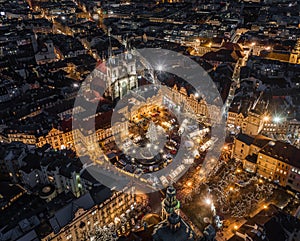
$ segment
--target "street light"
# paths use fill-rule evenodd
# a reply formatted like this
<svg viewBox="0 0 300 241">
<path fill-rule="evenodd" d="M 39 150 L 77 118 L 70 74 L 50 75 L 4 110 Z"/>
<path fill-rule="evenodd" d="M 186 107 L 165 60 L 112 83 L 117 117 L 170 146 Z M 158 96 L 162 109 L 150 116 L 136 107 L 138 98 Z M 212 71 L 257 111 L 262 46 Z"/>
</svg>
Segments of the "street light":
<svg viewBox="0 0 300 241">
<path fill-rule="evenodd" d="M 268 145 L 269 146 L 275 146 L 276 143 L 273 141 L 269 141 L 262 149 L 266 146 Z"/>
<path fill-rule="evenodd" d="M 206 198 L 205 203 L 206 201 L 206 204 L 210 205 L 212 202 L 210 198 Z"/>
<path fill-rule="evenodd" d="M 274 122 L 277 123 L 281 122 L 281 118 L 279 116 L 275 116 L 273 119 Z"/>
<path fill-rule="evenodd" d="M 268 116 L 264 116 L 263 119 L 263 121 L 268 122 L 270 119 L 270 117 Z"/>
<path fill-rule="evenodd" d="M 162 71 L 163 70 L 163 66 L 162 65 L 158 65 L 157 69 L 160 71 Z"/>
</svg>

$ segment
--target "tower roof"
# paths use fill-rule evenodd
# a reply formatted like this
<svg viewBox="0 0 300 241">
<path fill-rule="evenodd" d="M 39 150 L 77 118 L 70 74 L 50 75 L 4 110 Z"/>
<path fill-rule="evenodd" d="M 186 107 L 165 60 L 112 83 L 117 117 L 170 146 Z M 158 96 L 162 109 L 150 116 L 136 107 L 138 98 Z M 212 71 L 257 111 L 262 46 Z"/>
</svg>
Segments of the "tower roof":
<svg viewBox="0 0 300 241">
<path fill-rule="evenodd" d="M 171 225 L 175 225 L 179 223 L 180 223 L 181 218 L 180 217 L 178 214 L 174 213 L 173 213 L 168 217 L 168 221 Z"/>
</svg>

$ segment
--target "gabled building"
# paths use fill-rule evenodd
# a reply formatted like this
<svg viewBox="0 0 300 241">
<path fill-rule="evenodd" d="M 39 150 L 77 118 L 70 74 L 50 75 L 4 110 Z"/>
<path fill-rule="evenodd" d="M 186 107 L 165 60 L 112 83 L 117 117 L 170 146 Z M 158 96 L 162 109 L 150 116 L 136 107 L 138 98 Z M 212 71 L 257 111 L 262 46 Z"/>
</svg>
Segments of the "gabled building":
<svg viewBox="0 0 300 241">
<path fill-rule="evenodd" d="M 274 141 L 271 139 L 261 135 L 253 137 L 245 134 L 238 134 L 234 141 L 234 145 L 232 153 L 232 157 L 242 161 L 243 163 L 243 167 L 246 171 L 259 174 L 262 177 L 275 182 L 284 187 L 288 186 L 290 188 L 299 191 L 300 189 L 300 149 L 290 144 L 280 141 Z"/>
<path fill-rule="evenodd" d="M 234 140 L 234 145 L 232 153 L 232 157 L 238 159 L 242 161 L 248 156 L 250 156 L 254 154 L 257 154 L 264 145 L 268 144 L 272 139 L 261 135 L 252 136 L 245 134 L 242 133 L 238 134 Z"/>
<path fill-rule="evenodd" d="M 297 148 L 289 144 L 280 141 L 276 141 L 273 146 L 268 145 L 261 149 L 258 154 L 257 167 L 257 173 L 266 178 L 270 180 L 275 181 L 282 186 L 288 186 L 293 189 L 299 191 L 300 189 L 300 177 L 299 173 L 300 165 L 300 149 Z"/>
</svg>

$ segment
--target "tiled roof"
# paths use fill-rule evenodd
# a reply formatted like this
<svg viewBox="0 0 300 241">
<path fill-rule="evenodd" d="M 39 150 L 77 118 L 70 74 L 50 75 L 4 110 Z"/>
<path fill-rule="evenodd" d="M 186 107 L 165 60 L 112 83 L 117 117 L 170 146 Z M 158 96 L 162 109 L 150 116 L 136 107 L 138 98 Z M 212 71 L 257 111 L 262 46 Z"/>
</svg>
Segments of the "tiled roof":
<svg viewBox="0 0 300 241">
<path fill-rule="evenodd" d="M 239 133 L 237 137 L 235 138 L 238 140 L 248 145 L 251 145 L 253 143 L 254 139 L 254 138 L 250 136 L 245 134 Z"/>
<path fill-rule="evenodd" d="M 251 155 L 247 155 L 245 159 L 250 162 L 254 163 L 255 165 L 257 162 L 257 155 L 255 154 Z"/>
<path fill-rule="evenodd" d="M 55 233 L 58 233 L 60 229 L 72 221 L 76 212 L 79 208 L 84 208 L 82 209 L 87 210 L 94 206 L 95 204 L 90 194 L 91 193 L 88 193 L 73 201 L 61 209 L 56 212 L 53 217 L 49 220 L 52 227 Z"/>
<path fill-rule="evenodd" d="M 274 146 L 266 146 L 259 152 L 264 154 L 277 159 L 281 161 L 291 165 L 295 167 L 300 168 L 300 149 L 299 149 L 294 146 L 284 142 L 280 141 L 276 141 Z"/>
</svg>

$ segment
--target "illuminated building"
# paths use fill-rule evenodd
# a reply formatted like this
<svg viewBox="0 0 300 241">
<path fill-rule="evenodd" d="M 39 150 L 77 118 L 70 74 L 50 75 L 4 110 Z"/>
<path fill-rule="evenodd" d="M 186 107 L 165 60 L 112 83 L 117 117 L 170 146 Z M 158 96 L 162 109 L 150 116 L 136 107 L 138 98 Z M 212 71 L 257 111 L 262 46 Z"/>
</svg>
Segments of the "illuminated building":
<svg viewBox="0 0 300 241">
<path fill-rule="evenodd" d="M 232 156 L 233 157 L 242 161 L 243 167 L 246 171 L 259 174 L 262 177 L 275 182 L 284 187 L 288 186 L 293 189 L 299 191 L 300 189 L 300 167 L 299 163 L 300 149 L 287 143 L 279 141 L 272 141 L 272 139 L 259 135 L 260 136 L 252 137 L 244 134 L 240 134 L 235 138 Z"/>
<path fill-rule="evenodd" d="M 253 110 L 247 112 L 247 113 L 231 108 L 228 113 L 227 125 L 232 125 L 241 129 L 244 134 L 251 135 L 253 136 L 258 135 L 263 128 L 264 126 L 264 115 L 262 114 L 257 113 Z"/>
<path fill-rule="evenodd" d="M 276 141 L 274 146 L 267 146 L 261 150 L 258 154 L 257 167 L 257 173 L 266 178 L 270 180 L 278 182 L 282 186 L 289 186 L 294 189 L 300 190 L 300 182 L 298 173 L 294 171 L 300 169 L 299 161 L 300 149 L 293 146 L 284 142 Z"/>
<path fill-rule="evenodd" d="M 297 42 L 293 50 L 292 49 L 292 54 L 291 52 L 290 57 L 289 62 L 293 64 L 300 64 L 300 37 L 297 41 Z"/>
<path fill-rule="evenodd" d="M 136 206 L 134 194 L 129 189 L 128 192 L 114 192 L 103 186 L 99 186 L 77 198 L 69 194 L 61 194 L 56 196 L 50 197 L 54 193 L 51 186 L 45 186 L 42 193 L 40 193 L 40 197 L 26 195 L 22 189 L 13 187 L 10 193 L 3 196 L 5 200 L 11 199 L 1 208 L 4 215 L 15 213 L 15 209 L 20 205 L 24 205 L 24 201 L 28 202 L 25 208 L 16 211 L 20 213 L 14 217 L 16 218 L 1 228 L 0 232 L 1 240 L 5 241 L 14 240 L 69 241 L 86 241 L 91 239 L 96 228 L 110 225 L 121 226 L 120 221 L 122 217 L 127 217 L 130 212 Z M 44 201 L 46 193 L 51 200 Z M 1 188 L 4 187 L 1 183 Z"/>
<path fill-rule="evenodd" d="M 112 193 L 106 188 L 99 192 L 100 199 L 92 198 L 90 192 L 73 201 L 55 212 L 53 216 L 49 219 L 50 227 L 47 235 L 41 238 L 42 241 L 52 240 L 61 241 L 77 241 L 90 240 L 92 234 L 97 226 L 101 227 L 106 226 L 112 223 L 118 226 L 119 217 L 132 207 L 135 202 L 133 194 L 129 193 L 119 192 Z"/>
</svg>

